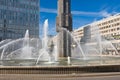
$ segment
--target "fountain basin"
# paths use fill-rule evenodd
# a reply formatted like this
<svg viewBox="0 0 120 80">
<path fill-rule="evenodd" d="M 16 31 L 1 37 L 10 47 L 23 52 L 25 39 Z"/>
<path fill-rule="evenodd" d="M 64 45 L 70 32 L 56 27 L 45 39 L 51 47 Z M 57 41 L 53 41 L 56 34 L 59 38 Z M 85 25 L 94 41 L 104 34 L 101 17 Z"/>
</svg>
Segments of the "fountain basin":
<svg viewBox="0 0 120 80">
<path fill-rule="evenodd" d="M 120 72 L 120 65 L 100 65 L 102 66 L 98 65 L 100 66 L 51 66 L 47 67 L 43 66 L 45 67 L 39 66 L 1 66 L 0 69 L 0 74 L 47 74 L 45 75 L 50 74 L 71 74 L 75 73 L 73 74 L 88 73 L 93 73 L 108 72 Z"/>
<path fill-rule="evenodd" d="M 47 60 L 38 60 L 40 61 L 36 64 L 37 59 L 36 58 L 26 59 L 12 59 L 8 60 L 10 59 L 2 60 L 0 62 L 1 62 L 1 66 L 54 66 L 52 67 L 57 66 L 93 66 L 94 64 L 94 66 L 109 65 L 120 65 L 120 57 L 115 57 L 109 56 L 111 57 L 105 56 L 102 57 L 98 56 L 94 57 L 96 56 L 90 56 L 87 58 L 70 58 L 70 64 L 68 64 L 68 59 L 66 58 L 59 58 L 59 60 L 57 61 L 51 61 L 51 62 Z"/>
</svg>

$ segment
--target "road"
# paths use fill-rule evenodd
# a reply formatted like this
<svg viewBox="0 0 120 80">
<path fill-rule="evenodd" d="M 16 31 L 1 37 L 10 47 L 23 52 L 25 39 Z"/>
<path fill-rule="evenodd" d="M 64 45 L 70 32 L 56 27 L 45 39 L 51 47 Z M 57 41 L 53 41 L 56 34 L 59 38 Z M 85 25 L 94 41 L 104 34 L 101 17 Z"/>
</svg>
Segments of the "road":
<svg viewBox="0 0 120 80">
<path fill-rule="evenodd" d="M 118 73 L 114 73 L 110 74 L 112 73 L 108 74 L 110 73 L 105 73 L 101 74 L 97 73 L 91 74 L 92 73 L 88 74 L 75 74 L 67 75 L 69 74 L 64 75 L 66 74 L 62 75 L 56 75 L 58 74 L 54 75 L 48 74 L 47 75 L 35 74 L 0 74 L 0 80 L 120 80 L 120 74 Z"/>
</svg>

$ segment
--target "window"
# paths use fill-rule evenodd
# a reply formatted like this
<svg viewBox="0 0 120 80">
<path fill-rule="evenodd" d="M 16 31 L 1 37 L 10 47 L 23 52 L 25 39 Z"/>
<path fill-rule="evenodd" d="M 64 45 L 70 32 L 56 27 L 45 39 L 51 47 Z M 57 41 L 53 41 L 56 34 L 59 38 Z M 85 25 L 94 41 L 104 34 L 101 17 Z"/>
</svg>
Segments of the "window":
<svg viewBox="0 0 120 80">
<path fill-rule="evenodd" d="M 120 30 L 120 28 L 117 28 L 117 30 Z"/>
</svg>

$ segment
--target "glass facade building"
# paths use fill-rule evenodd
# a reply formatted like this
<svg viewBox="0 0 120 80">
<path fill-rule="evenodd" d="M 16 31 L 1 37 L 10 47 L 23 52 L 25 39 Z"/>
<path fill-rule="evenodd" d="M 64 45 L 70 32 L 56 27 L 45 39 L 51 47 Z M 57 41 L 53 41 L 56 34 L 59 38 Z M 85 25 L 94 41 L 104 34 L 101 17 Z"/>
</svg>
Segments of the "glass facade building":
<svg viewBox="0 0 120 80">
<path fill-rule="evenodd" d="M 39 0 L 0 0 L 0 40 L 5 39 L 13 39 L 20 38 L 24 36 L 26 30 L 28 29 L 30 34 L 30 37 L 39 37 Z"/>
</svg>

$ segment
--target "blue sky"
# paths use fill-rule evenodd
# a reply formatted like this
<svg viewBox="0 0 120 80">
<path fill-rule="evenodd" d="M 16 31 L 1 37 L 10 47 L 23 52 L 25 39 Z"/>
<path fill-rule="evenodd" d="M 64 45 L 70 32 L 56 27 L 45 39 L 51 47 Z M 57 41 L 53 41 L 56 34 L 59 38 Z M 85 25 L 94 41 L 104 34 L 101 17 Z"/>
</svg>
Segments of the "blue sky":
<svg viewBox="0 0 120 80">
<path fill-rule="evenodd" d="M 120 12 L 120 0 L 71 0 L 71 7 L 73 19 L 73 29 L 76 29 L 86 24 L 88 24 L 97 20 L 99 20 L 105 17 L 109 17 L 110 15 L 115 14 Z M 56 22 L 57 10 L 57 0 L 40 0 L 40 34 L 41 36 L 43 29 L 42 31 L 44 20 L 47 19 L 49 20 L 49 34 L 54 35 L 56 34 L 55 30 L 56 30 L 55 26 Z"/>
</svg>

